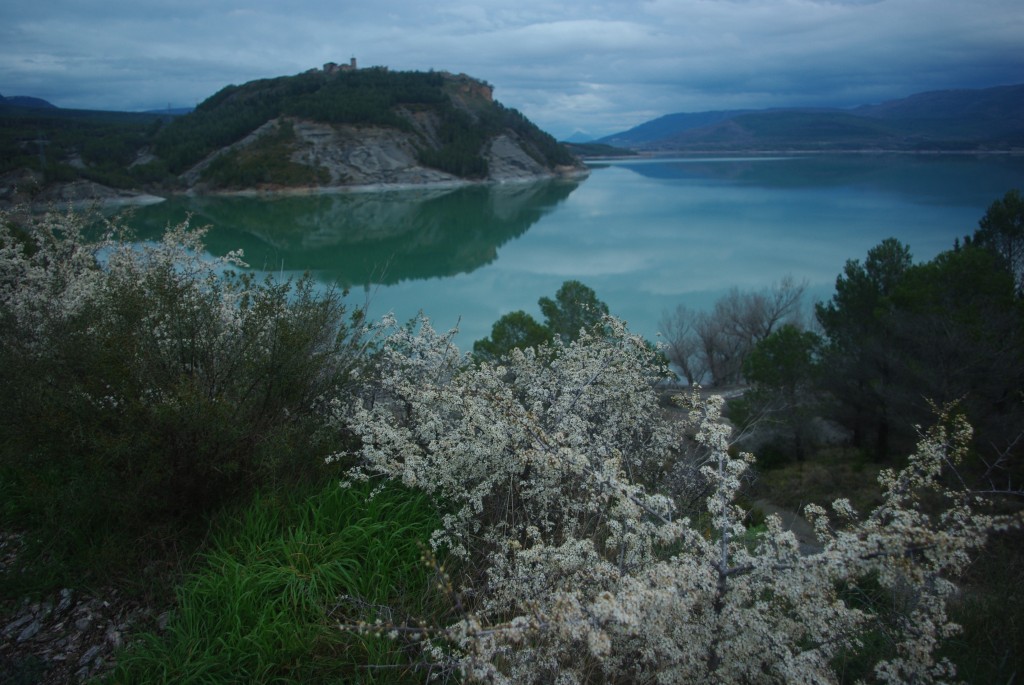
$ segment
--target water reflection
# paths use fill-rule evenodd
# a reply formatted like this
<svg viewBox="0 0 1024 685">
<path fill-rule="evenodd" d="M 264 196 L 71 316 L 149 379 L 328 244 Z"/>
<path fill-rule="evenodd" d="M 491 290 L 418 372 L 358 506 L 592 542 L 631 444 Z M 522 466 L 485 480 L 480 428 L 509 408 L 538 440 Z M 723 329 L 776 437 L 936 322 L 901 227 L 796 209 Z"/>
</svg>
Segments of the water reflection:
<svg viewBox="0 0 1024 685">
<path fill-rule="evenodd" d="M 1007 179 L 1020 178 L 1024 164 L 1020 155 L 905 155 L 886 153 L 843 155 L 808 155 L 791 157 L 705 158 L 658 159 L 611 162 L 613 166 L 629 170 L 646 178 L 672 184 L 684 180 L 721 183 L 740 186 L 779 189 L 843 188 L 897 195 L 904 201 L 921 204 L 956 205 L 969 201 L 987 206 L 992 200 L 993 188 L 1009 189 Z M 949 193 L 949 187 L 957 188 L 953 197 Z"/>
<path fill-rule="evenodd" d="M 371 317 L 391 311 L 402 321 L 424 310 L 440 329 L 460 325 L 459 345 L 465 347 L 489 333 L 491 324 L 503 314 L 522 308 L 540 318 L 537 299 L 554 293 L 565 279 L 581 279 L 637 332 L 654 339 L 662 311 L 681 305 L 706 308 L 730 288 L 760 289 L 788 275 L 809 282 L 811 297 L 827 299 L 847 259 L 860 259 L 884 238 L 895 237 L 910 245 L 915 260 L 928 260 L 974 229 L 989 204 L 1013 187 L 1024 188 L 1024 156 L 913 156 L 848 155 L 742 159 L 626 160 L 603 164 L 581 183 L 550 183 L 269 199 L 182 198 L 139 210 L 136 222 L 154 234 L 193 211 L 196 223 L 214 224 L 206 243 L 216 255 L 241 246 L 255 269 L 294 274 L 310 269 L 324 283 L 339 283 L 369 301 Z"/>
<path fill-rule="evenodd" d="M 732 185 L 772 189 L 853 188 L 900 195 L 907 201 L 941 204 L 951 202 L 949 187 L 957 187 L 954 203 L 961 203 L 968 197 L 987 203 L 992 200 L 993 189 L 1004 186 L 1007 177 L 1020 176 L 1024 162 L 1020 155 L 999 154 L 979 155 L 970 154 L 952 155 L 862 153 L 864 154 L 785 156 L 658 158 L 616 161 L 607 165 L 629 170 L 646 178 L 671 184 L 682 181 L 724 183 Z"/>
<path fill-rule="evenodd" d="M 473 271 L 496 260 L 499 247 L 520 236 L 573 192 L 577 182 L 547 182 L 443 189 L 260 198 L 238 197 L 200 197 L 178 198 L 138 210 L 132 222 L 142 239 L 158 235 L 169 222 L 178 222 L 191 212 L 194 225 L 211 224 L 214 228 L 207 237 L 207 247 L 215 254 L 243 248 L 247 263 L 262 270 L 313 271 L 320 278 L 346 286 L 392 285 L 402 281 L 449 277 Z"/>
</svg>

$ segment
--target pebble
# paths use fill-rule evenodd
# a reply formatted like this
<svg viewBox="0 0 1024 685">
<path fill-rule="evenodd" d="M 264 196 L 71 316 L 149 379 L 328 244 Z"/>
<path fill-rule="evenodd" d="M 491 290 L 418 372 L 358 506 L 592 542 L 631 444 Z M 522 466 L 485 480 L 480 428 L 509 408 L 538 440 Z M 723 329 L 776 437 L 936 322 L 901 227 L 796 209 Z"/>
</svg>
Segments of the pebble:
<svg viewBox="0 0 1024 685">
<path fill-rule="evenodd" d="M 70 588 L 65 588 L 60 591 L 60 601 L 57 606 L 56 611 L 57 614 L 62 614 L 70 608 L 72 601 L 73 592 Z"/>
<path fill-rule="evenodd" d="M 80 666 L 87 664 L 93 660 L 100 652 L 103 647 L 100 645 L 94 645 L 87 650 L 80 658 L 78 662 Z"/>
<path fill-rule="evenodd" d="M 32 638 L 42 630 L 42 621 L 38 619 L 35 619 L 19 634 L 16 640 L 19 644 Z"/>
<path fill-rule="evenodd" d="M 6 626 L 3 631 L 4 636 L 12 635 L 22 629 L 23 627 L 34 619 L 34 615 L 30 613 L 21 616 Z"/>
<path fill-rule="evenodd" d="M 120 631 L 115 629 L 116 628 L 112 625 L 107 628 L 105 635 L 106 641 L 115 648 L 120 648 L 123 644 L 123 639 Z"/>
</svg>

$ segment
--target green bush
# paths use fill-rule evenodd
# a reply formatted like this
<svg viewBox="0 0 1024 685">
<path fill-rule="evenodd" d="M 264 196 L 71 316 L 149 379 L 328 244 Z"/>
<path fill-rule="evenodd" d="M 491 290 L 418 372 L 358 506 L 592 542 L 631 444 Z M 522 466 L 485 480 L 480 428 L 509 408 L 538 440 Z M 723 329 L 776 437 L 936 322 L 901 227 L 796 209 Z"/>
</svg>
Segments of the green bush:
<svg viewBox="0 0 1024 685">
<path fill-rule="evenodd" d="M 144 541 L 177 540 L 175 531 L 202 521 L 205 515 L 253 490 L 322 478 L 324 456 L 338 449 L 341 437 L 323 427 L 326 398 L 344 396 L 351 372 L 360 361 L 361 312 L 350 315 L 340 292 L 316 290 L 311 279 L 282 283 L 234 271 L 235 258 L 203 259 L 201 233 L 184 224 L 169 229 L 159 245 L 137 245 L 117 237 L 91 244 L 84 239 L 84 216 L 51 214 L 30 220 L 21 233 L 0 227 L 0 389 L 6 398 L 0 418 L 0 490 L 9 497 L 2 512 L 17 528 L 36 530 L 47 557 L 62 559 L 64 573 L 78 574 L 81 566 L 108 573 L 153 551 Z"/>
</svg>

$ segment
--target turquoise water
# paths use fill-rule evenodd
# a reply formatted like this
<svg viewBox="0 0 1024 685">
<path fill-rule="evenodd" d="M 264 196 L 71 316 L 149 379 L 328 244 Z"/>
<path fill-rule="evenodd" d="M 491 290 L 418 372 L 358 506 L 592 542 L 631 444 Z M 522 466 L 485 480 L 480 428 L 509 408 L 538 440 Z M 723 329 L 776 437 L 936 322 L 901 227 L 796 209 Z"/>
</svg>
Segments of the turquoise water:
<svg viewBox="0 0 1024 685">
<path fill-rule="evenodd" d="M 459 326 L 458 342 L 465 348 L 489 333 L 491 324 L 504 313 L 521 308 L 540 318 L 536 300 L 553 294 L 565 279 L 581 279 L 637 332 L 654 339 L 662 312 L 679 304 L 706 308 L 731 287 L 759 290 L 789 275 L 808 282 L 810 298 L 827 299 L 846 260 L 863 258 L 867 250 L 891 235 L 909 245 L 916 260 L 927 260 L 973 231 L 988 205 L 1011 188 L 1024 189 L 1024 156 L 919 156 L 851 155 L 792 157 L 651 159 L 594 164 L 590 177 L 582 181 L 376 193 L 353 193 L 270 199 L 230 198 L 179 198 L 139 210 L 135 222 L 144 236 L 192 211 L 194 223 L 214 225 L 207 242 L 213 254 L 241 247 L 253 268 L 290 276 L 311 270 L 321 282 L 349 287 L 353 302 L 368 302 L 372 317 L 392 310 L 401 321 L 423 310 L 439 329 Z"/>
</svg>

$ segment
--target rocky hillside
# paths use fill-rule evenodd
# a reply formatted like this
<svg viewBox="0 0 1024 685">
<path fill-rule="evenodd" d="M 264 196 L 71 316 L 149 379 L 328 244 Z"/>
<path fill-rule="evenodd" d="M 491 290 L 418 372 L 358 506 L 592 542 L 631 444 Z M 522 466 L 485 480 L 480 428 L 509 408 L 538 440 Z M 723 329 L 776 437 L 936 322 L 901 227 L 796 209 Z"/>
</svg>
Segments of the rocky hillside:
<svg viewBox="0 0 1024 685">
<path fill-rule="evenodd" d="M 581 171 L 582 167 L 568 150 L 521 115 L 493 100 L 491 86 L 468 76 L 443 73 L 393 72 L 381 69 L 342 72 L 314 70 L 297 76 L 253 82 L 240 87 L 230 86 L 198 106 L 195 112 L 172 121 L 157 135 L 154 153 L 186 188 L 198 191 L 248 190 L 294 187 L 388 186 L 528 179 Z"/>
<path fill-rule="evenodd" d="M 329 187 L 404 186 L 426 184 L 455 184 L 467 181 L 505 181 L 534 179 L 581 171 L 572 160 L 557 165 L 548 161 L 534 149 L 529 140 L 511 131 L 502 132 L 485 141 L 478 153 L 483 173 L 460 174 L 425 164 L 423 150 L 435 152 L 444 148 L 435 135 L 440 123 L 436 115 L 420 113 L 409 118 L 417 126 L 411 131 L 375 125 L 332 124 L 289 117 L 278 117 L 267 122 L 240 141 L 214 152 L 186 171 L 180 177 L 187 188 L 198 191 L 237 190 L 263 190 L 281 187 Z"/>
<path fill-rule="evenodd" d="M 0 204 L 51 199 L 88 200 L 181 192 L 246 192 L 336 188 L 510 181 L 587 173 L 584 167 L 570 151 L 515 110 L 494 101 L 491 85 L 462 74 L 389 71 L 383 68 L 341 70 L 324 67 L 300 74 L 228 86 L 182 116 L 37 109 L 0 102 Z"/>
</svg>

